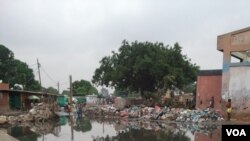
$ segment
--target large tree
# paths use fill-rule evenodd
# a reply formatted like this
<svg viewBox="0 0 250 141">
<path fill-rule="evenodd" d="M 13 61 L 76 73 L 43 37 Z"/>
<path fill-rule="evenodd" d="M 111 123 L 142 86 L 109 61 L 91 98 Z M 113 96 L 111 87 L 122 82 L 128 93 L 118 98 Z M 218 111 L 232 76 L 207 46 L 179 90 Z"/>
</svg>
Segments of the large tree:
<svg viewBox="0 0 250 141">
<path fill-rule="evenodd" d="M 84 95 L 82 96 L 93 94 L 98 94 L 98 93 L 97 89 L 93 86 L 92 86 L 90 82 L 85 80 L 79 80 L 81 81 L 76 80 L 78 81 L 74 81 L 72 85 L 73 89 L 73 95 Z"/>
<path fill-rule="evenodd" d="M 173 47 L 169 46 L 165 46 L 163 43 L 139 42 L 136 41 L 131 43 L 125 40 L 117 52 L 113 51 L 111 56 L 107 56 L 103 58 L 100 62 L 100 67 L 96 69 L 93 77 L 92 82 L 98 85 L 104 85 L 113 87 L 118 89 L 141 92 L 142 94 L 146 91 L 154 92 L 160 89 L 165 88 L 169 88 L 173 85 L 176 87 L 181 88 L 186 85 L 195 81 L 196 79 L 197 72 L 199 68 L 196 64 L 192 64 L 190 59 L 186 56 L 182 54 L 182 49 L 177 42 Z"/>
<path fill-rule="evenodd" d="M 21 84 L 23 85 L 25 90 L 38 90 L 40 89 L 38 81 L 36 81 L 33 73 L 33 70 L 29 68 L 27 64 L 21 61 L 14 58 L 14 53 L 3 45 L 0 45 L 0 79 L 4 81 L 2 82 L 9 83 L 10 85 L 10 87 L 12 87 L 16 84 Z"/>
<path fill-rule="evenodd" d="M 14 75 L 14 71 L 13 69 L 9 69 L 9 68 L 13 68 L 14 62 L 14 53 L 10 50 L 4 46 L 2 45 L 0 45 L 0 79 L 4 81 L 2 82 L 9 82 L 10 79 L 9 78 Z"/>
</svg>

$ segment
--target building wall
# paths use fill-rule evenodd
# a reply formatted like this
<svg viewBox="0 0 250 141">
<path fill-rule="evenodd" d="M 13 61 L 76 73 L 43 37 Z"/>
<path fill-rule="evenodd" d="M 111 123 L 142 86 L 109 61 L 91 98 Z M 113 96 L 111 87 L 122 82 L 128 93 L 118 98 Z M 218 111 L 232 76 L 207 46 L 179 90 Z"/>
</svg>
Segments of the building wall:
<svg viewBox="0 0 250 141">
<path fill-rule="evenodd" d="M 9 90 L 9 84 L 4 83 L 0 83 L 0 90 Z"/>
<path fill-rule="evenodd" d="M 8 92 L 0 92 L 0 113 L 6 111 L 8 111 L 10 109 L 9 106 L 9 96 Z"/>
<path fill-rule="evenodd" d="M 222 77 L 221 75 L 217 75 L 211 76 L 211 75 L 209 76 L 198 76 L 197 79 L 197 84 L 196 101 L 196 108 L 200 108 L 203 109 L 208 107 L 209 105 L 209 101 L 213 95 L 214 97 L 215 102 L 214 104 L 216 110 L 221 111 L 221 91 Z"/>
<path fill-rule="evenodd" d="M 250 73 L 250 66 L 240 66 L 236 67 L 230 67 L 230 72 L 229 91 L 227 98 L 228 97 L 232 99 L 232 103 L 233 111 L 236 113 L 250 113 Z"/>
<path fill-rule="evenodd" d="M 1 114 L 1 112 L 9 110 L 9 93 L 7 92 L 1 91 L 2 90 L 9 90 L 9 84 L 4 83 L 0 83 L 0 112 Z"/>
<path fill-rule="evenodd" d="M 249 113 L 249 101 L 249 97 L 248 93 L 250 88 L 246 82 L 250 80 L 249 78 L 250 70 L 248 70 L 250 65 L 249 64 L 243 65 L 246 63 L 241 62 L 240 66 L 234 66 L 234 65 L 231 61 L 231 56 L 232 56 L 231 52 L 243 52 L 250 51 L 250 27 L 246 28 L 242 29 L 221 35 L 220 34 L 217 38 L 217 50 L 222 51 L 223 53 L 223 71 L 222 86 L 222 90 L 221 92 L 223 101 L 222 106 L 223 111 L 225 111 L 225 104 L 224 102 L 229 98 L 233 99 L 232 100 L 232 105 L 234 109 L 233 112 L 245 114 L 243 113 Z M 243 62 L 245 58 L 241 57 L 241 58 Z"/>
<path fill-rule="evenodd" d="M 98 100 L 97 96 L 95 95 L 90 95 L 86 96 L 86 103 L 89 104 L 96 104 Z"/>
</svg>

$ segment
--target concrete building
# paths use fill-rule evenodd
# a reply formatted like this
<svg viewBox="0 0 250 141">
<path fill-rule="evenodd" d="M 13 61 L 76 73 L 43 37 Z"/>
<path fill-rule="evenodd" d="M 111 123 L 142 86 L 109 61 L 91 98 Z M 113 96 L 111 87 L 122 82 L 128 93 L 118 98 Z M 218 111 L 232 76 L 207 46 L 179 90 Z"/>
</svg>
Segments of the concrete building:
<svg viewBox="0 0 250 141">
<path fill-rule="evenodd" d="M 221 92 L 223 100 L 232 99 L 233 112 L 237 114 L 239 114 L 250 113 L 250 57 L 250 27 L 235 31 L 218 36 L 217 41 L 217 49 L 223 53 L 223 60 L 222 83 L 222 88 Z M 221 108 L 224 109 L 224 103 Z"/>
</svg>

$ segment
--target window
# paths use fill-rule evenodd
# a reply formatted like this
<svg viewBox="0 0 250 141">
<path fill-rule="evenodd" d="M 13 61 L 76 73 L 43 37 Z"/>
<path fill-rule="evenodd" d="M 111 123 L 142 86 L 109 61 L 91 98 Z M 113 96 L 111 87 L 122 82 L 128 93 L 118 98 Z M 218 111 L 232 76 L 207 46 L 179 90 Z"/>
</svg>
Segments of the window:
<svg viewBox="0 0 250 141">
<path fill-rule="evenodd" d="M 231 52 L 231 63 L 237 63 L 246 62 L 250 62 L 250 51 L 242 51 L 240 52 Z"/>
</svg>

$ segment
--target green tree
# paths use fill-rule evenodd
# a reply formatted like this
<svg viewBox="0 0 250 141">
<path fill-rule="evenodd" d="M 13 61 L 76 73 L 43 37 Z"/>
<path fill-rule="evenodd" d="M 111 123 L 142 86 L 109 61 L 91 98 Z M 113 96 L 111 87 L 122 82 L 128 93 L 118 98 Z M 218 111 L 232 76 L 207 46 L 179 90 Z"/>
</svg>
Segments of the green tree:
<svg viewBox="0 0 250 141">
<path fill-rule="evenodd" d="M 21 84 L 23 85 L 25 90 L 38 90 L 40 89 L 40 85 L 39 85 L 38 81 L 37 81 L 34 79 L 35 77 L 33 73 L 33 70 L 29 68 L 27 64 L 19 60 L 16 60 L 15 58 L 14 63 L 14 75 L 11 77 L 8 78 L 12 78 L 10 82 L 10 84 L 14 84 L 16 83 Z"/>
<path fill-rule="evenodd" d="M 0 74 L 0 79 L 4 81 L 2 82 L 7 82 L 7 83 L 11 80 L 9 79 L 14 73 L 14 71 L 12 70 L 14 63 L 14 53 L 10 50 L 4 46 L 2 45 L 0 45 L 0 71 L 1 69 Z"/>
<path fill-rule="evenodd" d="M 123 97 L 127 97 L 129 93 L 127 90 L 123 90 L 115 89 L 114 94 L 116 96 Z"/>
<path fill-rule="evenodd" d="M 73 91 L 73 95 L 83 95 L 83 96 L 91 94 L 98 94 L 98 93 L 97 89 L 93 86 L 92 86 L 90 82 L 85 80 L 81 80 L 79 81 L 75 81 L 72 83 Z"/>
<path fill-rule="evenodd" d="M 122 44 L 117 53 L 113 51 L 111 56 L 105 56 L 100 62 L 100 67 L 96 69 L 93 77 L 92 82 L 97 85 L 104 85 L 108 86 L 115 87 L 115 89 L 141 92 L 143 96 L 146 91 L 154 92 L 161 88 L 168 89 L 173 85 L 179 88 L 181 88 L 185 85 L 192 83 L 196 80 L 197 72 L 199 68 L 196 64 L 192 64 L 190 59 L 186 56 L 181 53 L 182 49 L 177 42 L 173 47 L 169 46 L 164 46 L 164 43 L 137 42 L 137 41 L 130 43 L 125 40 Z"/>
<path fill-rule="evenodd" d="M 4 81 L 2 82 L 9 83 L 11 88 L 12 86 L 13 88 L 14 84 L 21 84 L 23 85 L 25 90 L 39 90 L 40 88 L 38 81 L 36 81 L 33 72 L 33 70 L 29 68 L 27 64 L 19 60 L 15 59 L 14 58 L 14 53 L 4 46 L 2 45 L 0 45 L 0 79 L 1 79 Z"/>
<path fill-rule="evenodd" d="M 58 94 L 58 90 L 52 87 L 48 87 L 46 90 L 47 93 Z"/>
<path fill-rule="evenodd" d="M 67 90 L 63 90 L 62 93 L 62 95 L 69 95 L 70 93 L 71 92 Z"/>
</svg>

